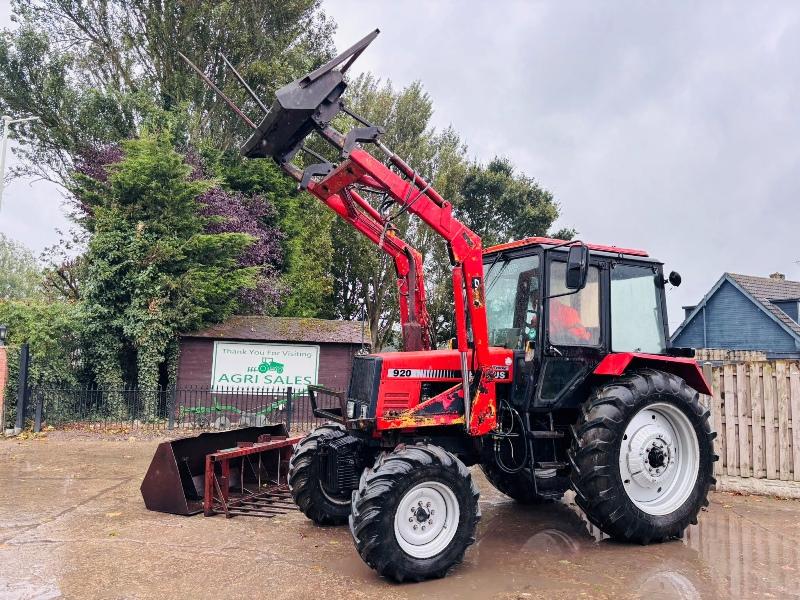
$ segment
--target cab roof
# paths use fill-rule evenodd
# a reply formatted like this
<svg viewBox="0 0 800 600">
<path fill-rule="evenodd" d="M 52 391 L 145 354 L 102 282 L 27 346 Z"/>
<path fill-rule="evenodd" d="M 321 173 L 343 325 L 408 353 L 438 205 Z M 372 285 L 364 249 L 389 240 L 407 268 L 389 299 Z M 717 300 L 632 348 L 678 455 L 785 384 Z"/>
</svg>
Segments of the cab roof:
<svg viewBox="0 0 800 600">
<path fill-rule="evenodd" d="M 568 240 L 563 240 L 544 237 L 529 237 L 523 239 L 493 246 L 484 249 L 483 253 L 488 254 L 520 248 L 528 246 L 551 246 L 568 243 Z M 590 250 L 595 251 L 642 257 L 648 257 L 649 255 L 646 251 L 638 249 L 625 248 L 614 246 L 591 244 L 586 244 Z"/>
</svg>

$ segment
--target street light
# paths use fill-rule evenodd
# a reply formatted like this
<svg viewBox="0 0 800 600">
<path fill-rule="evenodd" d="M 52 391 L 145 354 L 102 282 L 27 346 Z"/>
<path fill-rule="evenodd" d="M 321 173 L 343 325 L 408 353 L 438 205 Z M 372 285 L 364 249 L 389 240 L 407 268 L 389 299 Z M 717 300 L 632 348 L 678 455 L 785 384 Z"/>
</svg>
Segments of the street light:
<svg viewBox="0 0 800 600">
<path fill-rule="evenodd" d="M 6 154 L 9 130 L 11 125 L 18 123 L 31 121 L 40 119 L 38 116 L 27 117 L 18 119 L 14 119 L 7 115 L 2 116 L 3 126 L 2 140 L 0 143 L 1 146 L 0 151 L 0 208 L 2 205 L 2 198 L 5 185 L 4 184 L 5 167 L 6 159 Z"/>
</svg>

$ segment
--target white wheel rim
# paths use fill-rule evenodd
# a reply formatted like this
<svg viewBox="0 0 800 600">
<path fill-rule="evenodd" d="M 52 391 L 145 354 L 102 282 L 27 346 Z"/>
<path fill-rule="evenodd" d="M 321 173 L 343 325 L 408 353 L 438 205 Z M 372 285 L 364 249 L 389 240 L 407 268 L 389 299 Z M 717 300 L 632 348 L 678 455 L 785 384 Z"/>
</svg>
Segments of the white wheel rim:
<svg viewBox="0 0 800 600">
<path fill-rule="evenodd" d="M 459 505 L 454 492 L 445 484 L 434 480 L 416 485 L 404 495 L 398 505 L 394 520 L 394 532 L 396 540 L 403 551 L 412 557 L 424 559 L 433 557 L 445 550 L 454 537 L 458 526 L 460 513 Z"/>
<path fill-rule="evenodd" d="M 619 459 L 619 467 L 624 489 L 631 500 L 639 509 L 651 515 L 667 515 L 680 508 L 690 495 L 695 485 L 699 470 L 699 443 L 689 418 L 675 405 L 667 403 L 655 403 L 645 407 L 635 414 L 625 429 L 621 443 Z"/>
</svg>

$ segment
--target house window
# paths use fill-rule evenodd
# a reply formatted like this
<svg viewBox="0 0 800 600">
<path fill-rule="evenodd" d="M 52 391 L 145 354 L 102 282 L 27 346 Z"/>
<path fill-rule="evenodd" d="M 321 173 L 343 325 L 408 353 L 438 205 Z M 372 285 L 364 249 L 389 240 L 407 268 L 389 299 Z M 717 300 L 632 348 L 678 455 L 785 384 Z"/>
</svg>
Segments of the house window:
<svg viewBox="0 0 800 600">
<path fill-rule="evenodd" d="M 800 302 L 797 300 L 771 300 L 772 304 L 773 304 L 779 308 L 793 320 L 793 321 L 798 322 L 799 313 L 798 309 Z"/>
</svg>

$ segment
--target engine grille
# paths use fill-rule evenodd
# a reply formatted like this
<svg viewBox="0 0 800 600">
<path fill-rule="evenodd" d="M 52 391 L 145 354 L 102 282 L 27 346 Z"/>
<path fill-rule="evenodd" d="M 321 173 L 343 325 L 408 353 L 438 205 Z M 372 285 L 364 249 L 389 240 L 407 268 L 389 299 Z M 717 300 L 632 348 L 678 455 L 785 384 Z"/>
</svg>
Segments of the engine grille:
<svg viewBox="0 0 800 600">
<path fill-rule="evenodd" d="M 380 382 L 380 378 L 382 366 L 382 358 L 374 356 L 356 356 L 353 360 L 352 372 L 348 392 L 348 399 L 354 400 L 359 404 L 365 404 L 369 407 L 367 416 L 371 418 L 375 417 L 375 411 Z"/>
</svg>

